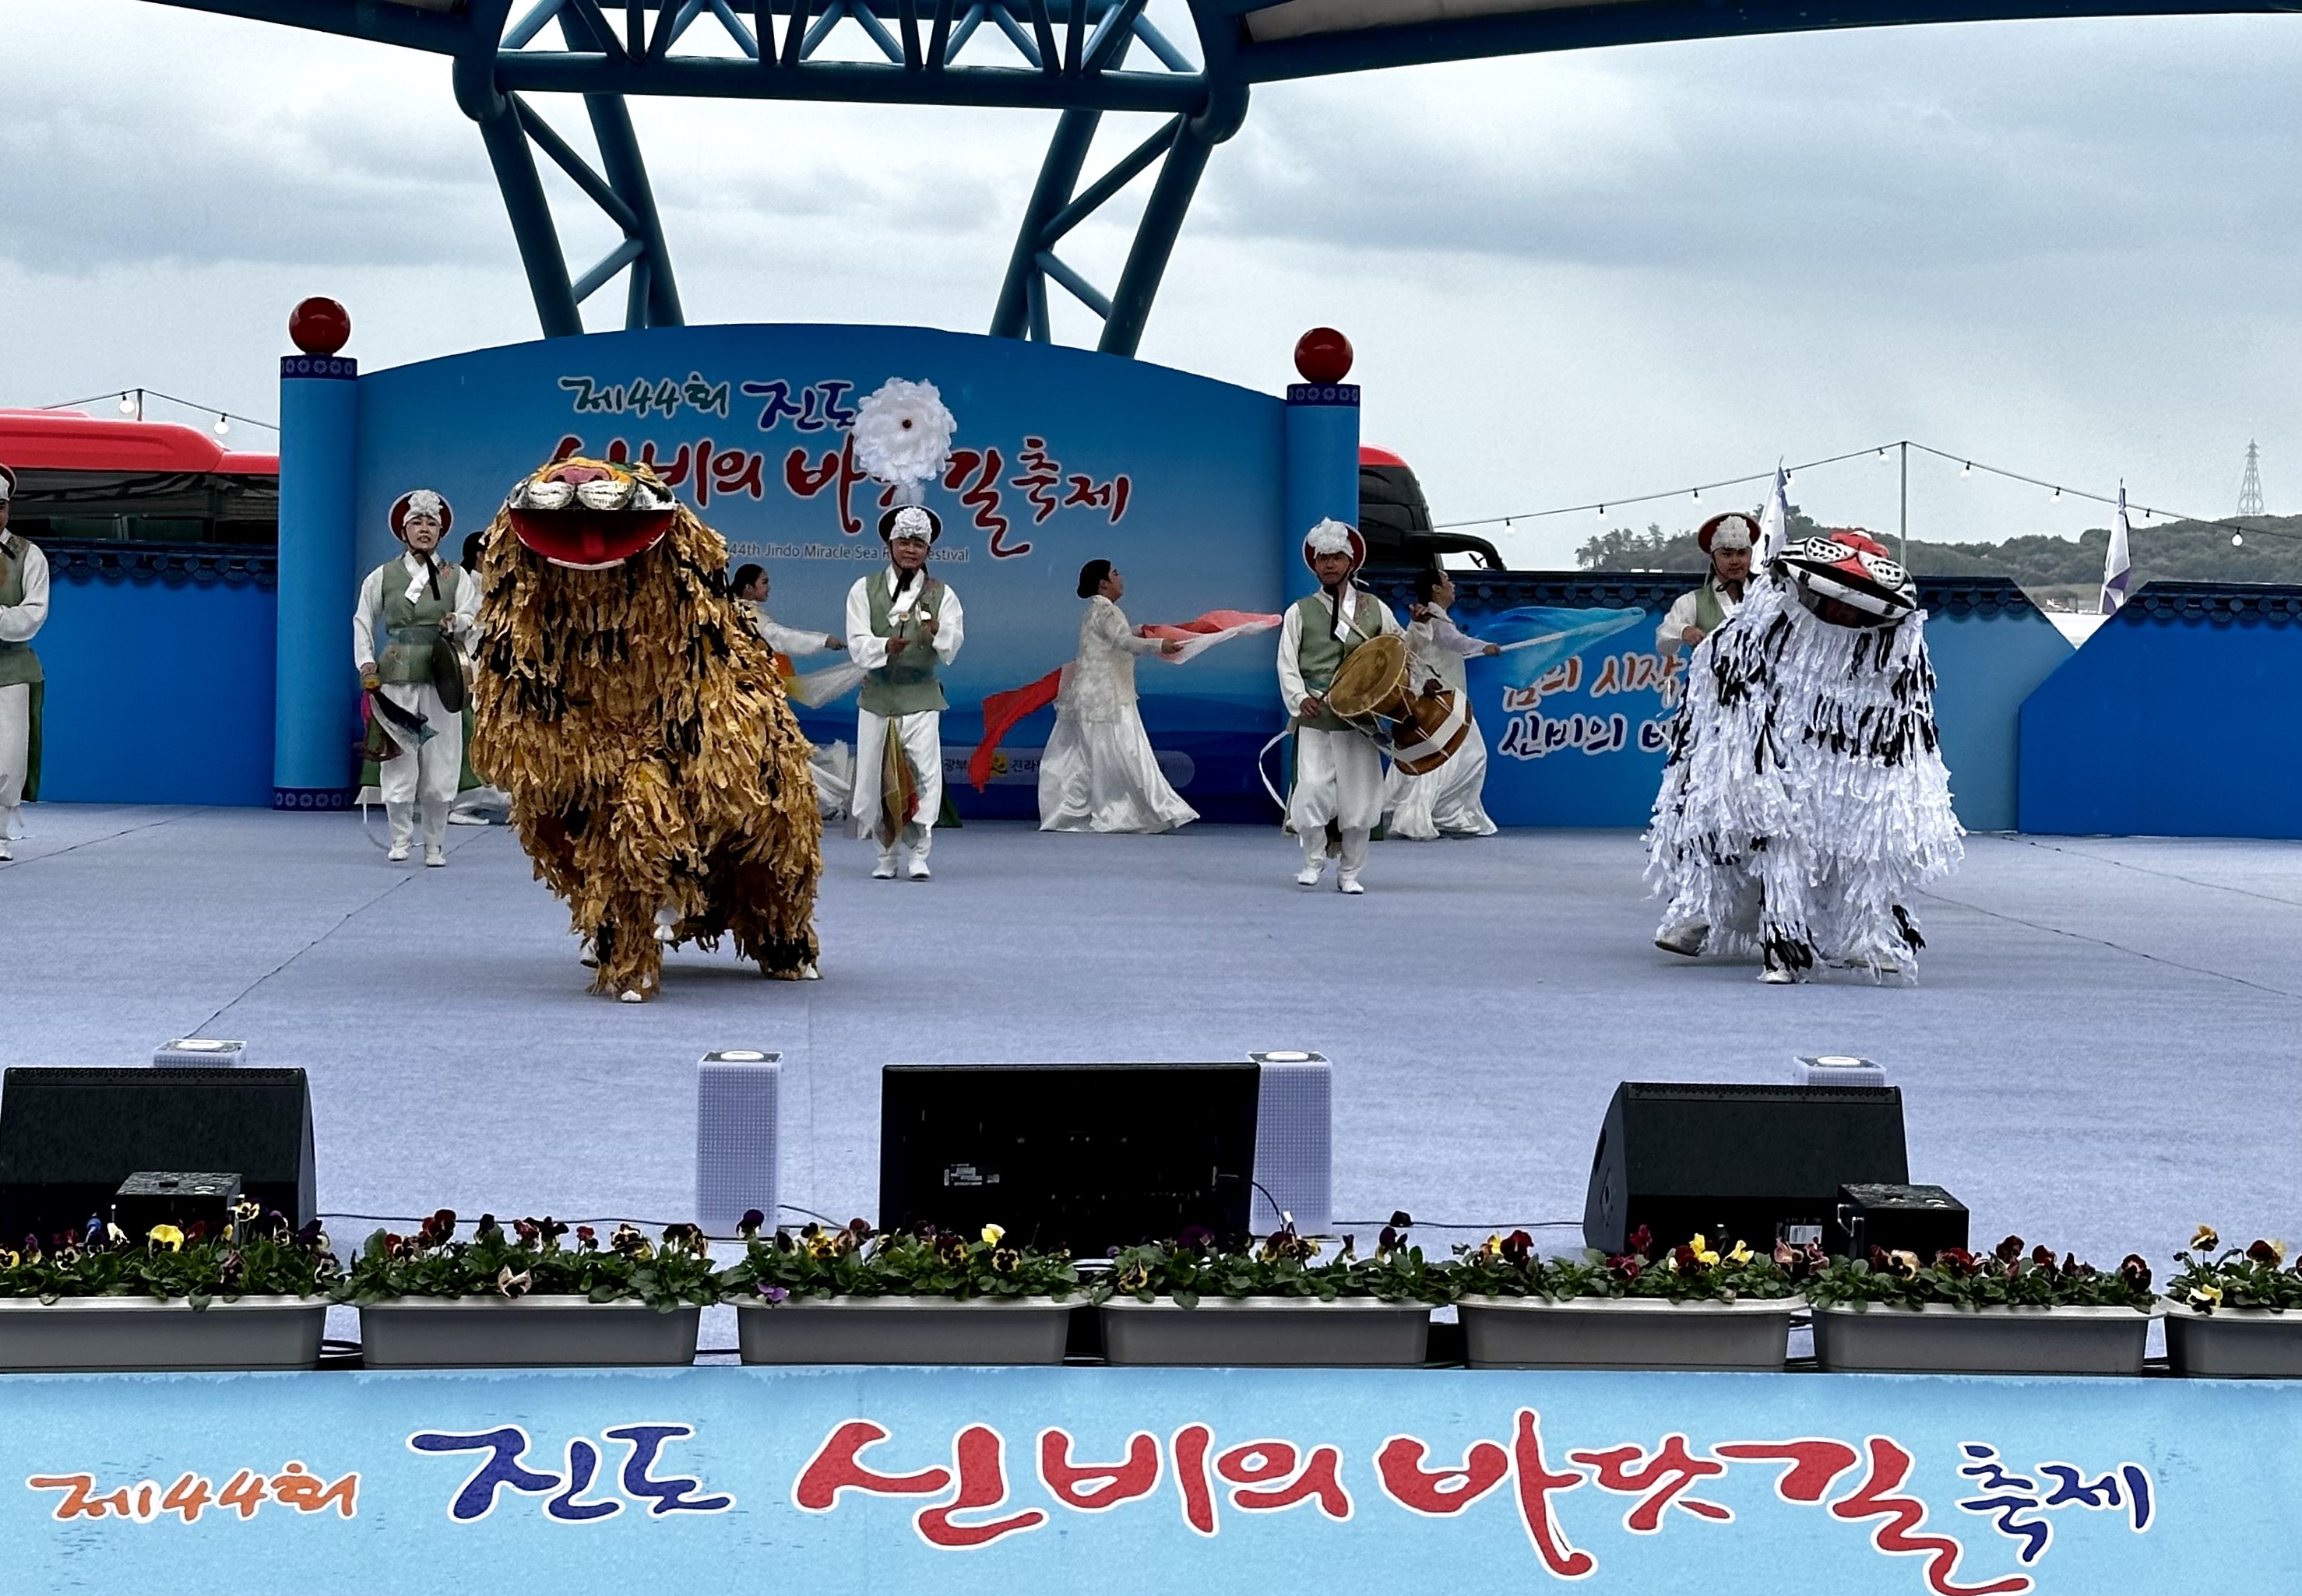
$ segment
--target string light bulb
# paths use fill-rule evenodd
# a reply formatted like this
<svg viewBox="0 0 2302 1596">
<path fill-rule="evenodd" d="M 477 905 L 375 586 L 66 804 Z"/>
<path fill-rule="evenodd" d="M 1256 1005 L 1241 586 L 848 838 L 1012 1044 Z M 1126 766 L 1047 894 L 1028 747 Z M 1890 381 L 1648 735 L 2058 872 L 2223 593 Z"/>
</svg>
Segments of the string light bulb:
<svg viewBox="0 0 2302 1596">
<path fill-rule="evenodd" d="M 213 432 L 219 437 L 228 434 L 230 431 L 230 419 L 225 414 L 219 413 L 212 427 Z"/>
<path fill-rule="evenodd" d="M 1701 502 L 1701 491 L 1699 488 L 1694 488 L 1692 491 L 1693 500 L 1697 502 Z"/>
<path fill-rule="evenodd" d="M 1972 467 L 1970 461 L 1964 463 L 1962 472 L 1962 477 L 1970 476 Z"/>
<path fill-rule="evenodd" d="M 2233 547 L 2242 547 L 2244 543 L 2243 534 L 2239 533 L 2233 533 L 2231 539 L 2231 542 Z"/>
<path fill-rule="evenodd" d="M 136 403 L 128 392 L 122 391 L 119 402 L 119 409 L 124 415 L 133 415 L 136 410 Z"/>
<path fill-rule="evenodd" d="M 2054 489 L 2052 497 L 2058 500 L 2062 495 L 2062 490 L 2057 486 Z"/>
</svg>

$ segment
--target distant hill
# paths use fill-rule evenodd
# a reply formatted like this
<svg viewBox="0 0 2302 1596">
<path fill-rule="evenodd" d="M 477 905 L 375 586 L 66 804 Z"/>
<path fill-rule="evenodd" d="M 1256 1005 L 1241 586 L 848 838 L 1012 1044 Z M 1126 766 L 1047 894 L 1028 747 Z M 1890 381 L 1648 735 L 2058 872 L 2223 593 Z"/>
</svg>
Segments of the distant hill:
<svg viewBox="0 0 2302 1596">
<path fill-rule="evenodd" d="M 2134 590 L 2151 579 L 2302 584 L 2302 516 L 2247 517 L 2227 524 L 2185 521 L 2136 525 L 2130 530 Z M 2013 578 L 2043 609 L 2092 610 L 2097 600 L 2109 530 L 2094 527 L 2075 540 L 2044 534 L 2021 535 L 1998 543 L 1911 541 L 1905 559 L 1914 574 L 1933 576 L 2000 575 Z M 1698 570 L 1705 564 L 1691 528 L 1671 533 L 1652 523 L 1644 533 L 1619 527 L 1588 540 L 1577 551 L 1577 565 L 1587 570 Z M 1824 529 L 1794 507 L 1791 531 L 1795 539 Z M 2233 546 L 2232 531 L 2241 528 L 2244 542 Z M 1880 539 L 1892 550 L 1895 541 L 1889 533 Z"/>
</svg>

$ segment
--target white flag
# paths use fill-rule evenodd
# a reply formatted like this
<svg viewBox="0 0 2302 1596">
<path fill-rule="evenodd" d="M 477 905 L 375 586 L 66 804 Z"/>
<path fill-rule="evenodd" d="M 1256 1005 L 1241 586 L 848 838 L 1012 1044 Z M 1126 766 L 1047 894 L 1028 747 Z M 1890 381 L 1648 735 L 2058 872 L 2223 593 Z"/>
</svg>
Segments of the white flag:
<svg viewBox="0 0 2302 1596">
<path fill-rule="evenodd" d="M 1770 494 L 1762 514 L 1760 527 L 1760 547 L 1756 565 L 1761 570 L 1782 553 L 1786 543 L 1788 515 L 1786 475 L 1779 463 Z"/>
<path fill-rule="evenodd" d="M 2130 571 L 2130 532 L 2125 491 L 2121 483 L 2118 495 L 2115 517 L 2107 544 L 2099 608 L 2101 615 L 2108 616 L 2116 613 L 2126 601 Z"/>
</svg>

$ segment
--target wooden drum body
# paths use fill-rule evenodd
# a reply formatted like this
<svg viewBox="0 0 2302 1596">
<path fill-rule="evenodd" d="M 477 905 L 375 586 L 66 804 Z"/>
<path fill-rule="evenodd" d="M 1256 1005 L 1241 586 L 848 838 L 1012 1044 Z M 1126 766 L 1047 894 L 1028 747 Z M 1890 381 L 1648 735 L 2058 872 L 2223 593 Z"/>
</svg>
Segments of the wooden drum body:
<svg viewBox="0 0 2302 1596">
<path fill-rule="evenodd" d="M 1395 767 L 1409 775 L 1423 775 L 1439 767 L 1464 743 L 1469 729 L 1466 704 L 1432 678 L 1416 693 L 1411 685 L 1412 657 L 1402 634 L 1392 633 L 1373 639 L 1353 651 L 1338 671 L 1325 696 L 1333 713 L 1388 748 Z"/>
</svg>

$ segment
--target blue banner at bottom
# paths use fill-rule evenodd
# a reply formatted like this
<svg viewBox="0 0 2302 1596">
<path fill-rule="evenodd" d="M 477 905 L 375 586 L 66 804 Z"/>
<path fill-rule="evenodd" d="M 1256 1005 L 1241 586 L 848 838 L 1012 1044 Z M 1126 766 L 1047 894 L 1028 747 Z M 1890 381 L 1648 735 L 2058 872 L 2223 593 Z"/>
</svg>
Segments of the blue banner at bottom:
<svg viewBox="0 0 2302 1596">
<path fill-rule="evenodd" d="M 1562 1580 L 1618 1592 L 2013 1593 L 2290 1592 L 2302 1588 L 2302 1541 L 2286 1526 L 2302 1491 L 2302 1384 L 2229 1382 L 1499 1372 L 700 1367 L 666 1370 L 6 1378 L 0 1518 L 14 1590 L 263 1593 L 721 1589 L 754 1580 L 814 1592 L 1332 1592 L 1340 1577 L 1355 1589 L 1521 1593 Z"/>
</svg>

